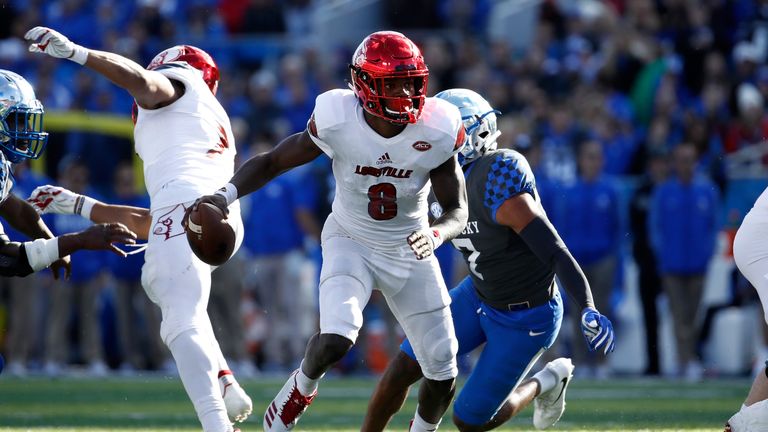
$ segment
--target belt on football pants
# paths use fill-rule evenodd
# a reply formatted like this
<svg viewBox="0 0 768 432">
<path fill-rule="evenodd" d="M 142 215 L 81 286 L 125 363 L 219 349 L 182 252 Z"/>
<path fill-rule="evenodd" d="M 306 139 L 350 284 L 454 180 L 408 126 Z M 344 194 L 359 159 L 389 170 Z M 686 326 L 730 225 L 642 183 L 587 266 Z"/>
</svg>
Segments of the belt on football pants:
<svg viewBox="0 0 768 432">
<path fill-rule="evenodd" d="M 484 302 L 493 308 L 505 311 L 518 311 L 525 310 L 537 307 L 547 303 L 554 297 L 556 286 L 554 282 L 545 290 L 540 290 L 535 294 L 531 296 L 526 300 L 518 302 L 506 303 Z"/>
</svg>

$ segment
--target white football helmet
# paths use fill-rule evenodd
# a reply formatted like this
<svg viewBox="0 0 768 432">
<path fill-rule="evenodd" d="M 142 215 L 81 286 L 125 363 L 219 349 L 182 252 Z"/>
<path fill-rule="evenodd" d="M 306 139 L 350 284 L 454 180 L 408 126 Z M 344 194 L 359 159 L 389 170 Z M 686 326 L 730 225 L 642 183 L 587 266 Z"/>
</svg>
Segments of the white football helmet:
<svg viewBox="0 0 768 432">
<path fill-rule="evenodd" d="M 466 134 L 466 142 L 459 152 L 458 157 L 459 164 L 464 165 L 481 156 L 490 150 L 497 149 L 496 139 L 502 134 L 497 128 L 497 115 L 502 114 L 493 108 L 480 94 L 468 89 L 456 88 L 442 91 L 435 95 L 435 97 L 445 100 L 458 107 L 462 117 Z"/>
<path fill-rule="evenodd" d="M 35 159 L 39 157 L 47 143 L 48 135 L 43 129 L 43 118 L 44 112 L 42 103 L 36 98 L 33 88 L 24 78 L 14 72 L 0 69 L 0 149 L 11 163 L 17 163 L 25 159 Z"/>
</svg>

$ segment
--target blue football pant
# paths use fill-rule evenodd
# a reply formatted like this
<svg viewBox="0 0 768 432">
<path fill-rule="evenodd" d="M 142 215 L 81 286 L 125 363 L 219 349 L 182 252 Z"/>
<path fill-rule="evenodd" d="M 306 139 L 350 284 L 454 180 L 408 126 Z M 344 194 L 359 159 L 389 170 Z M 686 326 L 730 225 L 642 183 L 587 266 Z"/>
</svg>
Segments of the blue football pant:
<svg viewBox="0 0 768 432">
<path fill-rule="evenodd" d="M 482 344 L 486 343 L 476 365 L 454 403 L 454 414 L 463 422 L 473 425 L 481 425 L 490 421 L 506 399 L 524 377 L 543 351 L 551 347 L 560 329 L 563 313 L 562 301 L 559 293 L 546 304 L 522 311 L 504 311 L 487 306 L 478 297 L 469 275 L 450 291 L 452 316 L 459 345 L 458 355 L 469 353 Z M 406 338 L 400 349 L 412 358 L 416 358 L 409 342 Z"/>
</svg>

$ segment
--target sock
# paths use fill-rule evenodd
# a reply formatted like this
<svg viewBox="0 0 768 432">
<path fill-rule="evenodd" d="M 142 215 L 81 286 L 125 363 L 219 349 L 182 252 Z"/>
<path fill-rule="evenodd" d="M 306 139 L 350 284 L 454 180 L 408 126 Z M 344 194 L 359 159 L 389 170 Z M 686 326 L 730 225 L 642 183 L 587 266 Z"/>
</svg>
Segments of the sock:
<svg viewBox="0 0 768 432">
<path fill-rule="evenodd" d="M 313 379 L 309 377 L 305 374 L 303 370 L 303 365 L 304 361 L 303 359 L 296 376 L 297 387 L 300 393 L 305 396 L 308 396 L 315 392 L 318 387 L 319 380 L 325 375 L 323 373 L 318 379 Z"/>
<path fill-rule="evenodd" d="M 546 369 L 542 369 L 536 373 L 533 377 L 533 379 L 536 379 L 540 384 L 541 389 L 539 395 L 547 392 L 554 388 L 557 383 L 556 378 L 553 374 Z"/>
<path fill-rule="evenodd" d="M 421 417 L 418 411 L 418 405 L 416 411 L 416 412 L 410 428 L 410 432 L 430 432 L 435 431 L 439 428 L 440 421 L 435 424 L 429 423 L 422 418 Z"/>
<path fill-rule="evenodd" d="M 197 329 L 190 329 L 180 334 L 168 344 L 170 350 L 176 362 L 180 378 L 189 397 L 193 404 L 204 432 L 218 432 L 231 431 L 232 427 L 229 421 L 216 376 L 218 369 L 214 358 L 208 355 L 205 349 L 209 347 L 209 337 Z"/>
<path fill-rule="evenodd" d="M 225 388 L 229 385 L 235 386 L 239 386 L 234 376 L 230 370 L 220 370 L 218 373 L 218 379 L 220 383 L 223 394 Z"/>
</svg>

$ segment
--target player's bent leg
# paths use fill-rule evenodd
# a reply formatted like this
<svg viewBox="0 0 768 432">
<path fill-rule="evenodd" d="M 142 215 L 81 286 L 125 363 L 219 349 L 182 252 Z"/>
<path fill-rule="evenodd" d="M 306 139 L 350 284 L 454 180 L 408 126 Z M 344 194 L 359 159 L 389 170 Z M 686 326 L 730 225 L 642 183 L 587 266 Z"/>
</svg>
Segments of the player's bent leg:
<svg viewBox="0 0 768 432">
<path fill-rule="evenodd" d="M 453 329 L 453 325 L 449 310 L 447 306 L 443 309 L 400 320 L 405 323 L 406 333 L 410 339 L 425 378 L 419 389 L 417 410 L 411 429 L 412 431 L 429 430 L 436 428 L 452 400 L 455 390 L 455 378 L 458 372 L 456 357 L 458 346 Z M 419 343 L 414 343 L 414 334 Z"/>
<path fill-rule="evenodd" d="M 377 385 L 370 399 L 361 430 L 361 432 L 382 432 L 386 427 L 391 419 L 402 407 L 407 397 L 410 386 L 423 377 L 419 364 L 412 357 L 401 351 L 388 365 Z"/>
</svg>

